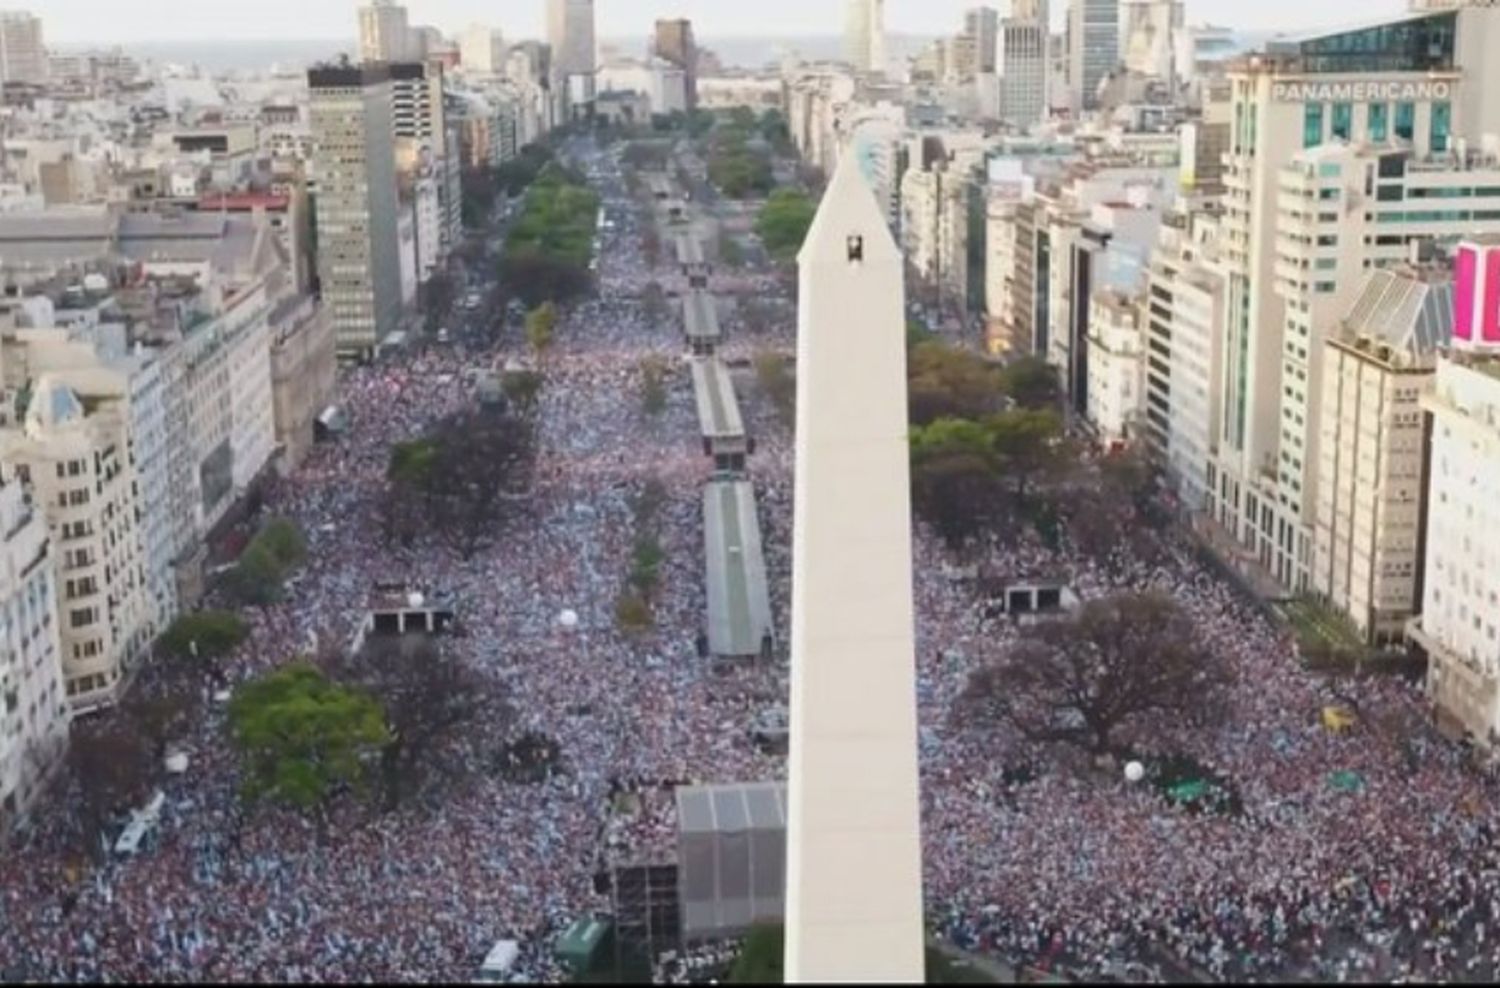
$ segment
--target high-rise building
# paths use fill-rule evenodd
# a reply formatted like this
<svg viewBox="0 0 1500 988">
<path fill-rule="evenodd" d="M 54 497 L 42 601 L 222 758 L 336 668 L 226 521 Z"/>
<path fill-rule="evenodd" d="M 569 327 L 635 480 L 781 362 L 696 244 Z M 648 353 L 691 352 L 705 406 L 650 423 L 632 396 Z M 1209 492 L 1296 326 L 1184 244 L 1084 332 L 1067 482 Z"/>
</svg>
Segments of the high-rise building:
<svg viewBox="0 0 1500 988">
<path fill-rule="evenodd" d="M 60 756 L 66 741 L 69 713 L 62 676 L 52 548 L 45 518 L 28 499 L 10 464 L 0 463 L 0 578 L 0 692 L 7 700 L 0 708 L 0 832 L 4 832 L 25 812 L 38 790 L 38 776 Z"/>
<path fill-rule="evenodd" d="M 358 8 L 360 60 L 370 62 L 387 62 L 403 60 L 412 57 L 412 36 L 406 9 L 394 0 L 372 0 L 371 4 Z"/>
<path fill-rule="evenodd" d="M 1426 14 L 1410 14 L 1358 29 L 1318 32 L 1268 43 L 1265 51 L 1233 63 L 1228 74 L 1231 107 L 1223 240 L 1230 279 L 1226 319 L 1221 425 L 1215 457 L 1214 517 L 1245 553 L 1287 589 L 1304 589 L 1310 584 L 1324 333 L 1341 317 L 1368 266 L 1396 263 L 1408 257 L 1408 241 L 1468 234 L 1500 220 L 1494 197 L 1500 189 L 1494 156 L 1458 150 L 1459 141 L 1481 148 L 1485 135 L 1500 134 L 1500 63 L 1491 53 L 1500 45 L 1500 6 L 1484 5 Z"/>
<path fill-rule="evenodd" d="M 1069 61 L 1068 79 L 1074 113 L 1097 109 L 1100 83 L 1120 62 L 1120 0 L 1071 0 L 1068 25 Z"/>
<path fill-rule="evenodd" d="M 1037 18 L 1025 19 L 1018 16 L 1004 19 L 999 26 L 996 47 L 997 54 L 995 69 L 999 77 L 999 105 L 998 116 L 1001 121 L 1023 129 L 1037 125 L 1047 119 L 1048 52 L 1049 28 L 1045 3 L 1037 3 L 1036 8 Z"/>
<path fill-rule="evenodd" d="M 858 72 L 884 72 L 887 67 L 884 21 L 884 0 L 848 0 L 844 38 L 845 58 Z"/>
<path fill-rule="evenodd" d="M 798 393 L 793 538 L 790 735 L 788 782 L 785 970 L 787 982 L 915 982 L 923 979 L 924 949 L 906 403 L 902 257 L 852 155 L 843 155 L 799 255 Z M 848 689 L 858 683 L 860 703 L 848 703 Z"/>
<path fill-rule="evenodd" d="M 997 55 L 996 50 L 1000 18 L 997 10 L 987 5 L 968 9 L 964 15 L 964 35 L 972 39 L 975 53 L 975 72 L 981 74 L 994 74 L 997 70 Z"/>
<path fill-rule="evenodd" d="M 551 49 L 551 66 L 555 89 L 560 89 L 573 105 L 592 100 L 593 78 L 597 64 L 594 0 L 548 0 L 547 17 L 547 39 Z"/>
<path fill-rule="evenodd" d="M 1421 399 L 1431 390 L 1437 355 L 1451 343 L 1454 301 L 1451 271 L 1444 265 L 1405 265 L 1372 272 L 1337 330 L 1326 340 L 1322 386 L 1321 440 L 1312 590 L 1351 619 L 1358 631 L 1374 644 L 1400 644 L 1407 623 L 1420 606 L 1427 438 Z"/>
<path fill-rule="evenodd" d="M 1455 261 L 1454 337 L 1450 356 L 1439 360 L 1431 390 L 1421 401 L 1431 418 L 1431 441 L 1426 498 L 1427 517 L 1421 615 L 1408 624 L 1409 637 L 1425 650 L 1429 659 L 1427 691 L 1438 710 L 1481 744 L 1491 748 L 1500 738 L 1500 582 L 1495 571 L 1500 555 L 1500 508 L 1492 494 L 1500 488 L 1500 243 L 1493 237 L 1461 245 Z"/>
<path fill-rule="evenodd" d="M 492 77 L 504 74 L 507 49 L 502 32 L 477 23 L 465 29 L 459 36 L 460 65 L 466 75 Z"/>
<path fill-rule="evenodd" d="M 308 70 L 310 125 L 316 144 L 314 164 L 317 183 L 316 216 L 321 297 L 333 323 L 341 355 L 368 355 L 396 328 L 401 315 L 397 188 L 392 110 L 393 96 L 390 66 L 377 63 L 362 66 L 328 65 Z"/>
<path fill-rule="evenodd" d="M 684 77 L 686 103 L 689 110 L 697 108 L 697 66 L 698 56 L 691 21 L 687 19 L 658 19 L 655 24 L 655 32 L 653 44 L 653 54 L 682 70 Z"/>
<path fill-rule="evenodd" d="M 1185 5 L 1183 0 L 1122 0 L 1123 40 L 1123 59 L 1126 69 L 1146 76 L 1171 82 L 1176 79 L 1175 56 L 1175 40 L 1184 27 Z"/>
<path fill-rule="evenodd" d="M 0 82 L 21 82 L 40 84 L 47 81 L 49 62 L 43 39 L 41 19 L 26 11 L 0 11 Z"/>
</svg>

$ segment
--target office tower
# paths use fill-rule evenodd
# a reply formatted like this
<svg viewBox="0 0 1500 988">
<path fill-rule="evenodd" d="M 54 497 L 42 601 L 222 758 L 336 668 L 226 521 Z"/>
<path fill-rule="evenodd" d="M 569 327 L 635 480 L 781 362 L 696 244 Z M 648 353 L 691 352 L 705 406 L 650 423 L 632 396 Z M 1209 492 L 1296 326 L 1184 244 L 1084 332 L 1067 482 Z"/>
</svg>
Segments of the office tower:
<svg viewBox="0 0 1500 988">
<path fill-rule="evenodd" d="M 595 21 L 593 0 L 548 0 L 547 40 L 550 46 L 553 72 L 562 77 L 577 75 L 591 75 L 596 67 Z"/>
<path fill-rule="evenodd" d="M 0 709 L 0 833 L 8 830 L 40 790 L 39 779 L 61 754 L 66 741 L 69 714 L 63 685 L 51 544 L 44 515 L 32 505 L 9 464 L 0 464 L 0 613 L 6 616 L 0 627 L 0 681 L 8 700 Z"/>
<path fill-rule="evenodd" d="M 846 60 L 857 70 L 863 72 L 883 72 L 887 69 L 886 60 L 884 21 L 884 0 L 848 0 L 844 41 Z"/>
<path fill-rule="evenodd" d="M 842 156 L 798 258 L 800 283 L 794 521 L 785 978 L 787 982 L 916 983 L 924 979 L 924 949 L 919 812 L 902 257 L 852 154 Z"/>
<path fill-rule="evenodd" d="M 321 296 L 333 322 L 341 355 L 367 356 L 396 328 L 400 317 L 400 273 L 391 72 L 388 65 L 375 63 L 362 66 L 328 65 L 308 70 L 310 126 L 316 145 L 314 163 L 317 180 L 316 221 Z"/>
<path fill-rule="evenodd" d="M 1225 368 L 1212 516 L 1281 587 L 1296 591 L 1310 587 L 1325 334 L 1346 310 L 1367 268 L 1397 263 L 1407 258 L 1411 242 L 1491 231 L 1500 220 L 1500 158 L 1482 148 L 1485 135 L 1500 134 L 1500 66 L 1492 55 L 1500 41 L 1500 6 L 1486 4 L 1269 42 L 1264 53 L 1231 66 L 1230 148 L 1225 160 L 1225 249 L 1230 281 L 1224 338 Z"/>
<path fill-rule="evenodd" d="M 1184 27 L 1185 6 L 1182 0 L 1123 0 L 1123 60 L 1127 69 L 1154 78 L 1172 82 L 1176 79 L 1175 58 L 1175 37 Z"/>
<path fill-rule="evenodd" d="M 1426 425 L 1420 401 L 1431 390 L 1437 357 L 1452 341 L 1454 298 L 1452 272 L 1446 264 L 1405 264 L 1370 273 L 1352 306 L 1326 342 L 1322 383 L 1322 436 L 1318 482 L 1312 588 L 1320 597 L 1349 618 L 1370 644 L 1401 644 L 1406 625 L 1420 604 L 1422 534 L 1425 518 Z"/>
<path fill-rule="evenodd" d="M 402 60 L 411 57 L 411 32 L 406 9 L 393 0 L 374 0 L 371 4 L 358 8 L 360 52 L 361 61 L 386 62 Z"/>
<path fill-rule="evenodd" d="M 996 51 L 1000 18 L 997 11 L 993 7 L 982 6 L 966 10 L 964 17 L 964 35 L 972 39 L 975 56 L 974 71 L 979 74 L 994 74 L 997 70 L 997 58 Z"/>
<path fill-rule="evenodd" d="M 1048 52 L 1049 34 L 1045 3 L 1038 3 L 1031 9 L 1037 16 L 1029 19 L 1016 16 L 1001 21 L 998 29 L 996 69 L 1000 87 L 998 116 L 1001 121 L 1023 129 L 1032 127 L 1046 120 L 1048 115 L 1047 98 L 1049 56 Z"/>
<path fill-rule="evenodd" d="M 697 52 L 691 21 L 686 19 L 658 19 L 655 24 L 655 33 L 652 54 L 683 70 L 687 108 L 691 110 L 697 107 Z"/>
<path fill-rule="evenodd" d="M 1120 49 L 1120 23 L 1119 0 L 1071 0 L 1068 30 L 1069 56 L 1069 84 L 1074 114 L 1097 109 L 1099 85 L 1119 63 Z"/>
<path fill-rule="evenodd" d="M 476 23 L 459 35 L 460 65 L 467 76 L 498 76 L 504 73 L 507 49 L 501 32 Z"/>
<path fill-rule="evenodd" d="M 39 84 L 46 82 L 48 77 L 48 57 L 43 42 L 41 19 L 26 11 L 0 11 L 0 82 L 21 82 Z"/>
</svg>

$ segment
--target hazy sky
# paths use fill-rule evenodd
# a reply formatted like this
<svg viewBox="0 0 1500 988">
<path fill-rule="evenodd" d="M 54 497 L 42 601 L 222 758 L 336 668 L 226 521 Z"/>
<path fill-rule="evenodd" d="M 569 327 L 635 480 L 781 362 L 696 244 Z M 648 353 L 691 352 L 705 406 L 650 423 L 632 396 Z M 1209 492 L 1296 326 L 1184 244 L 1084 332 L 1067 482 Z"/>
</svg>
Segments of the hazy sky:
<svg viewBox="0 0 1500 988">
<path fill-rule="evenodd" d="M 354 36 L 356 3 L 349 0 L 12 0 L 6 7 L 28 8 L 43 18 L 45 39 L 58 42 L 128 42 L 152 40 L 255 39 L 340 39 Z M 644 36 L 657 16 L 691 17 L 699 35 L 800 35 L 837 33 L 841 28 L 845 0 L 596 0 L 598 26 L 601 36 Z M 1352 22 L 1405 8 L 1403 0 L 1187 0 L 1189 22 L 1209 21 L 1252 30 L 1295 29 Z M 452 31 L 474 22 L 490 24 L 513 36 L 541 36 L 544 0 L 410 0 L 406 4 L 412 21 Z M 890 30 L 929 34 L 955 31 L 965 8 L 977 5 L 976 0 L 886 0 L 887 23 Z M 1005 12 L 1010 0 L 992 0 L 989 4 Z M 1053 0 L 1055 18 L 1067 0 Z"/>
</svg>

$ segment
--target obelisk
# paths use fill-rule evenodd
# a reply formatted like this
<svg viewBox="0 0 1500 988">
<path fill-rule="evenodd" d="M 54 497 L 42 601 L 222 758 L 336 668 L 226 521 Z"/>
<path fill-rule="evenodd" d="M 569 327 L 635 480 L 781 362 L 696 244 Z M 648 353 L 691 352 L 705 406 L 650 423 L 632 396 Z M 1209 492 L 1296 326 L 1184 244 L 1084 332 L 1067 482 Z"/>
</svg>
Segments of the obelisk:
<svg viewBox="0 0 1500 988">
<path fill-rule="evenodd" d="M 788 982 L 921 982 L 924 972 L 903 275 L 902 258 L 852 153 L 843 154 L 798 257 L 800 282 L 797 370 L 785 975 Z"/>
</svg>

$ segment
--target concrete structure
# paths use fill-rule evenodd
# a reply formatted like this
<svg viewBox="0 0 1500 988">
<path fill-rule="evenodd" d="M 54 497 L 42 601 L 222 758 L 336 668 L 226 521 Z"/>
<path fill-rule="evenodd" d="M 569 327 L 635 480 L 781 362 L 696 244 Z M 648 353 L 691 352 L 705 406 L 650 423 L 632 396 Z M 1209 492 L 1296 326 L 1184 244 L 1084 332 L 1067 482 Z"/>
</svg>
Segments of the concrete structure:
<svg viewBox="0 0 1500 988">
<path fill-rule="evenodd" d="M 686 107 L 689 111 L 698 107 L 697 68 L 698 55 L 691 21 L 687 19 L 657 19 L 651 53 L 657 58 L 663 59 L 683 72 Z"/>
<path fill-rule="evenodd" d="M 1151 262 L 1145 310 L 1146 353 L 1143 437 L 1184 509 L 1190 512 L 1205 512 L 1214 486 L 1212 456 L 1219 434 L 1223 368 L 1223 345 L 1220 332 L 1225 317 L 1228 279 L 1222 267 L 1218 218 L 1209 212 L 1189 212 L 1185 205 L 1165 218 Z"/>
<path fill-rule="evenodd" d="M 359 55 L 362 62 L 392 62 L 420 56 L 420 52 L 416 51 L 406 9 L 394 0 L 372 0 L 371 4 L 358 8 Z"/>
<path fill-rule="evenodd" d="M 996 56 L 1000 20 L 998 11 L 991 7 L 979 6 L 965 10 L 963 35 L 971 39 L 974 52 L 974 71 L 978 74 L 993 74 L 997 72 Z"/>
<path fill-rule="evenodd" d="M 1419 402 L 1431 390 L 1437 354 L 1451 342 L 1454 307 L 1451 272 L 1443 267 L 1406 266 L 1371 273 L 1339 331 L 1327 340 L 1322 377 L 1321 431 L 1312 590 L 1348 616 L 1362 635 L 1375 644 L 1400 643 L 1408 620 L 1419 610 L 1426 491 L 1427 423 Z"/>
<path fill-rule="evenodd" d="M 58 632 L 66 696 L 76 712 L 113 703 L 136 662 L 144 655 L 157 629 L 152 624 L 139 519 L 141 512 L 137 475 L 130 460 L 131 440 L 128 409 L 122 387 L 108 399 L 97 392 L 110 390 L 109 383 L 89 380 L 87 371 L 45 374 L 35 380 L 22 424 L 0 431 L 0 461 L 13 465 L 38 510 L 43 513 L 54 545 L 52 582 L 58 598 Z M 103 385 L 86 403 L 69 381 Z"/>
<path fill-rule="evenodd" d="M 281 451 L 278 467 L 284 475 L 294 471 L 309 452 L 314 441 L 317 420 L 329 409 L 336 397 L 336 341 L 332 325 L 322 306 L 310 296 L 291 296 L 277 304 L 268 317 L 272 335 L 270 358 L 275 440 Z"/>
<path fill-rule="evenodd" d="M 998 118 L 1003 122 L 1024 130 L 1044 122 L 1048 115 L 1047 92 L 1049 58 L 1048 51 L 1049 28 L 1043 5 L 1041 19 L 1006 18 L 999 26 L 996 66 L 999 89 Z"/>
<path fill-rule="evenodd" d="M 363 67 L 327 66 L 313 68 L 308 72 L 311 125 L 316 141 L 318 267 L 322 300 L 332 319 L 341 353 L 357 356 L 370 354 L 396 328 L 401 314 L 401 279 L 390 67 L 369 64 Z"/>
<path fill-rule="evenodd" d="M 507 49 L 502 32 L 479 23 L 468 27 L 459 36 L 460 65 L 465 76 L 494 77 L 504 75 Z"/>
<path fill-rule="evenodd" d="M 1100 82 L 1119 65 L 1120 47 L 1120 0 L 1070 0 L 1068 32 L 1068 81 L 1072 108 L 1075 116 L 1099 108 L 1098 95 Z"/>
<path fill-rule="evenodd" d="M 554 98 L 560 101 L 565 115 L 578 112 L 594 99 L 594 77 L 597 64 L 594 0 L 547 0 L 547 40 L 551 49 L 551 63 L 552 87 Z"/>
<path fill-rule="evenodd" d="M 844 38 L 844 58 L 856 71 L 868 73 L 879 73 L 887 70 L 887 59 L 884 20 L 884 0 L 846 0 L 847 4 Z"/>
<path fill-rule="evenodd" d="M 836 170 L 800 253 L 796 453 L 794 515 L 785 969 L 787 982 L 920 982 L 925 974 L 918 780 L 902 258 L 855 163 L 846 159 Z"/>
<path fill-rule="evenodd" d="M 49 77 L 49 62 L 44 44 L 41 19 L 26 11 L 0 11 L 0 82 L 16 82 L 36 85 L 45 84 Z"/>
<path fill-rule="evenodd" d="M 1140 323 L 1141 307 L 1137 299 L 1106 290 L 1094 294 L 1089 306 L 1088 344 L 1085 367 L 1087 377 L 1086 418 L 1100 443 L 1106 447 L 1118 448 L 1132 441 L 1137 434 L 1144 394 L 1143 380 L 1144 346 Z"/>
<path fill-rule="evenodd" d="M 703 493 L 707 604 L 705 635 L 707 654 L 717 659 L 770 659 L 775 642 L 760 528 L 752 485 L 746 480 L 717 480 L 705 485 Z"/>
<path fill-rule="evenodd" d="M 1409 624 L 1409 636 L 1428 653 L 1427 692 L 1437 709 L 1483 746 L 1493 749 L 1500 736 L 1500 603 L 1496 567 L 1500 554 L 1500 509 L 1490 494 L 1500 488 L 1500 362 L 1492 355 L 1461 349 L 1456 341 L 1453 357 L 1438 361 L 1432 392 L 1422 400 L 1432 419 L 1430 471 L 1427 492 L 1427 531 L 1421 616 Z M 1488 315 L 1500 319 L 1494 306 Z"/>
<path fill-rule="evenodd" d="M 69 718 L 62 675 L 52 549 L 44 517 L 28 500 L 11 466 L 0 462 L 0 612 L 0 836 L 24 814 L 40 788 L 41 777 L 63 754 Z"/>
<path fill-rule="evenodd" d="M 1230 282 L 1224 335 L 1226 370 L 1216 464 L 1215 518 L 1228 535 L 1284 588 L 1296 591 L 1309 586 L 1319 438 L 1316 403 L 1321 393 L 1322 332 L 1343 315 L 1368 261 L 1404 259 L 1407 239 L 1474 233 L 1477 213 L 1500 213 L 1472 202 L 1412 205 L 1417 186 L 1431 199 L 1463 194 L 1437 188 L 1490 189 L 1500 182 L 1476 182 L 1489 156 L 1462 149 L 1483 147 L 1487 136 L 1500 135 L 1500 102 L 1488 97 L 1500 89 L 1500 62 L 1490 54 L 1500 45 L 1500 6 L 1486 5 L 1434 13 L 1411 13 L 1355 29 L 1322 32 L 1268 43 L 1265 53 L 1232 64 L 1230 152 L 1226 157 L 1224 242 Z M 1347 151 L 1319 148 L 1330 141 L 1371 146 L 1367 156 L 1350 160 Z M 1389 175 L 1379 170 L 1392 145 L 1405 150 L 1412 166 L 1393 159 Z M 1320 153 L 1300 160 L 1301 176 L 1285 171 L 1295 157 L 1316 148 Z M 1367 167 L 1375 168 L 1368 194 L 1364 184 Z"/>
<path fill-rule="evenodd" d="M 1129 71 L 1171 83 L 1176 81 L 1176 39 L 1185 25 L 1185 0 L 1122 0 L 1121 7 L 1123 31 L 1122 48 L 1124 65 Z"/>
</svg>

